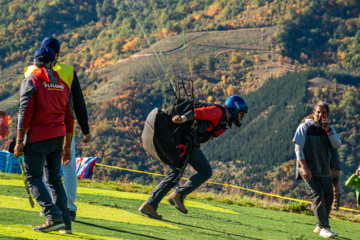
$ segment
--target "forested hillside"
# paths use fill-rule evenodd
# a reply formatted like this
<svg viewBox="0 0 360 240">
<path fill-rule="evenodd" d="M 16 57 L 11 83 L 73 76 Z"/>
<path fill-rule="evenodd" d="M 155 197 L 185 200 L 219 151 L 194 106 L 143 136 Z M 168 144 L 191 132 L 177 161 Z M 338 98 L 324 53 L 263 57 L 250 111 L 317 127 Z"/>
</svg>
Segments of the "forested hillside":
<svg viewBox="0 0 360 240">
<path fill-rule="evenodd" d="M 213 180 L 231 183 L 299 198 L 302 188 L 294 182 L 294 157 L 291 139 L 297 126 L 311 111 L 311 105 L 320 99 L 331 102 L 331 121 L 342 138 L 344 143 L 340 151 L 343 169 L 341 179 L 342 184 L 359 163 L 359 105 L 360 34 L 359 5 L 357 1 L 339 0 L 335 1 L 321 0 L 194 0 L 188 1 L 70 0 L 16 0 L 0 0 L 0 110 L 6 110 L 11 116 L 10 137 L 14 136 L 19 89 L 23 68 L 32 63 L 33 55 L 45 36 L 55 36 L 61 43 L 61 62 L 74 65 L 86 98 L 93 140 L 88 144 L 77 143 L 77 155 L 102 157 L 105 164 L 160 173 L 164 173 L 167 167 L 147 155 L 141 145 L 141 133 L 147 114 L 155 107 L 160 107 L 171 99 L 169 83 L 176 85 L 184 82 L 187 88 L 190 78 L 194 81 L 196 100 L 211 103 L 222 104 L 228 96 L 235 94 L 243 95 L 250 106 L 241 129 L 232 129 L 219 139 L 205 145 L 204 150 L 214 168 Z M 94 172 L 94 177 L 99 180 L 114 179 L 147 183 L 154 182 L 152 177 L 103 168 Z M 347 204 L 354 205 L 354 190 L 342 186 L 343 195 Z M 317 78 L 326 80 L 328 84 L 316 83 Z M 0 139 L 1 148 L 6 148 L 8 143 Z M 83 138 L 79 128 L 76 137 Z"/>
</svg>

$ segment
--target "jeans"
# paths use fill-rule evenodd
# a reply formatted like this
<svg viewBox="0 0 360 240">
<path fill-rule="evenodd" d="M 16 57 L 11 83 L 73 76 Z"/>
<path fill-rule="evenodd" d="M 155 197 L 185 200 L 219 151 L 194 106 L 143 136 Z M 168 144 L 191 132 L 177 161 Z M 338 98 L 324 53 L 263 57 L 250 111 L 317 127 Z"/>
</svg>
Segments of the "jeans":
<svg viewBox="0 0 360 240">
<path fill-rule="evenodd" d="M 63 171 L 64 184 L 67 197 L 67 206 L 70 211 L 72 211 L 76 212 L 77 208 L 75 204 L 76 197 L 77 187 L 78 178 L 76 174 L 76 170 L 75 149 L 75 136 L 73 136 L 71 146 L 71 160 L 67 165 L 63 166 L 64 165 L 61 166 Z"/>
<path fill-rule="evenodd" d="M 319 177 L 313 176 L 309 182 L 304 179 L 305 187 L 306 191 L 312 202 L 312 206 L 315 216 L 317 220 L 317 225 L 322 228 L 330 228 L 329 221 L 329 216 L 331 209 L 333 201 L 333 193 L 332 182 L 331 177 Z"/>
<path fill-rule="evenodd" d="M 212 176 L 212 169 L 205 156 L 200 149 L 196 148 L 194 151 L 189 163 L 194 169 L 197 173 L 187 180 L 183 186 L 177 188 L 176 192 L 181 194 L 186 195 L 192 192 Z M 178 184 L 179 180 L 175 181 L 177 178 L 180 172 L 178 169 L 170 168 L 170 170 L 166 177 L 161 181 L 153 191 L 147 201 L 151 205 L 157 210 L 159 203 L 166 194 L 174 187 Z"/>
<path fill-rule="evenodd" d="M 62 152 L 64 137 L 57 137 L 55 138 L 49 139 L 32 143 L 26 143 L 24 149 L 24 163 L 25 173 L 29 186 L 31 192 L 34 198 L 42 208 L 47 220 L 54 220 L 63 219 L 65 225 L 71 225 L 71 220 L 68 209 L 66 205 L 67 199 L 66 194 L 61 179 L 60 172 Z M 43 181 L 43 176 L 44 172 L 46 177 L 46 184 L 49 188 L 53 197 L 53 201 Z"/>
</svg>

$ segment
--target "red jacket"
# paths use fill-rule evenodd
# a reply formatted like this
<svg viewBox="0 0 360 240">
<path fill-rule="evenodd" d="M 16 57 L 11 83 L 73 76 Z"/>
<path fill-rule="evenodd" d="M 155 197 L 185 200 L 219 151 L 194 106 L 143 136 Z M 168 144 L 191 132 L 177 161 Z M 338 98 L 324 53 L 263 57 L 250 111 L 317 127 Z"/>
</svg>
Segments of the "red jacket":
<svg viewBox="0 0 360 240">
<path fill-rule="evenodd" d="M 222 117 L 224 113 L 222 109 L 219 107 L 215 105 L 212 106 L 199 108 L 195 109 L 196 119 L 199 120 L 207 120 L 211 122 L 215 127 L 219 124 L 219 122 Z M 221 128 L 215 132 L 215 137 L 217 137 L 224 133 L 224 129 Z M 208 131 L 212 131 L 213 127 L 212 125 L 207 129 L 206 130 Z"/>
<path fill-rule="evenodd" d="M 36 69 L 26 78 L 23 81 L 20 88 L 20 101 L 18 121 L 18 129 L 28 129 L 26 142 L 35 142 L 57 137 L 64 136 L 68 133 L 72 133 L 73 129 L 73 116 L 69 100 L 70 96 L 70 89 L 60 78 L 57 72 L 44 68 Z"/>
</svg>

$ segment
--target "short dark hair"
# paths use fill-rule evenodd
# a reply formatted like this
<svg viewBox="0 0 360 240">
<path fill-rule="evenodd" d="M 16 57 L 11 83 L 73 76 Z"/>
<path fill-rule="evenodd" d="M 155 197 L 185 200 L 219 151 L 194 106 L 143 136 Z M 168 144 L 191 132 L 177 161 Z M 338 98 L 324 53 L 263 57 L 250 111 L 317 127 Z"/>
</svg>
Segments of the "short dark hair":
<svg viewBox="0 0 360 240">
<path fill-rule="evenodd" d="M 328 103 L 323 101 L 319 101 L 314 107 L 313 109 L 313 113 L 315 113 L 317 107 L 324 107 L 326 110 L 328 114 L 330 114 L 330 110 L 329 105 Z"/>
<path fill-rule="evenodd" d="M 36 60 L 34 60 L 34 65 L 39 68 L 44 68 L 49 69 L 52 62 L 43 62 Z"/>
</svg>

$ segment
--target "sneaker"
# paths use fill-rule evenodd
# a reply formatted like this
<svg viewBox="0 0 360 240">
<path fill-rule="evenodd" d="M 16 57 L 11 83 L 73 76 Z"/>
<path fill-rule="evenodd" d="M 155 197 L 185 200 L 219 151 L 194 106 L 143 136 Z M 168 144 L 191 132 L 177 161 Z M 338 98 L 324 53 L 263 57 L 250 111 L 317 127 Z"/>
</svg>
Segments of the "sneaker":
<svg viewBox="0 0 360 240">
<path fill-rule="evenodd" d="M 140 208 L 138 210 L 144 214 L 151 218 L 158 219 L 162 219 L 162 215 L 159 215 L 156 210 L 153 206 L 146 202 L 144 202 Z"/>
<path fill-rule="evenodd" d="M 321 229 L 321 227 L 317 226 L 316 227 L 314 230 L 314 233 L 320 233 Z"/>
<path fill-rule="evenodd" d="M 188 211 L 185 207 L 183 203 L 186 196 L 182 194 L 174 192 L 173 193 L 169 195 L 166 199 L 168 202 L 181 212 L 185 214 L 189 213 L 188 212 Z"/>
<path fill-rule="evenodd" d="M 71 234 L 72 232 L 71 225 L 68 225 L 63 228 L 59 229 L 59 233 L 66 234 Z"/>
<path fill-rule="evenodd" d="M 40 226 L 36 226 L 32 229 L 35 231 L 47 233 L 47 232 L 59 230 L 59 229 L 64 227 L 65 225 L 62 219 L 58 219 L 58 220 L 49 221 L 49 220 L 44 223 L 44 224 Z"/>
<path fill-rule="evenodd" d="M 71 217 L 71 221 L 74 222 L 76 217 L 76 212 L 74 211 L 69 211 L 70 217 Z"/>
<path fill-rule="evenodd" d="M 332 238 L 338 235 L 337 233 L 333 232 L 328 228 L 322 228 L 319 234 L 321 236 L 325 238 Z"/>
</svg>

